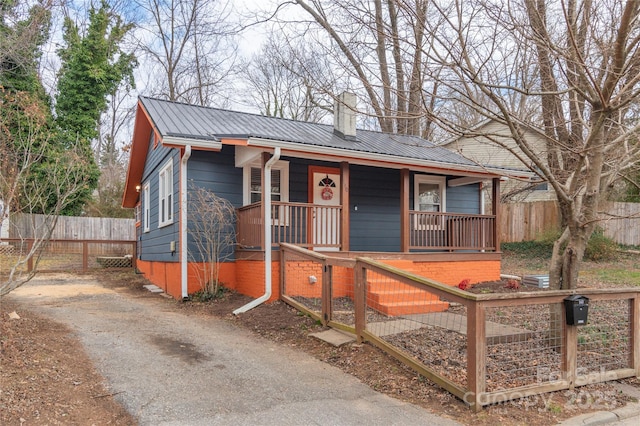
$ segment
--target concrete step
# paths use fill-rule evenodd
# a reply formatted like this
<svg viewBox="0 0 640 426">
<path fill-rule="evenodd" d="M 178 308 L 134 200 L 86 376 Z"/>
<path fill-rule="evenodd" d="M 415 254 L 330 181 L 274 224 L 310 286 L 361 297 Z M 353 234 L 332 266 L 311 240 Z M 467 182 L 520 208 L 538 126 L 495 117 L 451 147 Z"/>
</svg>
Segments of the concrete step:
<svg viewBox="0 0 640 426">
<path fill-rule="evenodd" d="M 438 297 L 427 291 L 407 287 L 406 289 L 392 290 L 370 290 L 367 294 L 367 298 L 372 301 L 382 303 L 392 303 L 408 301 L 425 301 L 438 300 Z"/>
<path fill-rule="evenodd" d="M 447 310 L 449 306 L 449 303 L 438 300 L 434 300 L 430 301 L 416 301 L 396 302 L 380 303 L 368 301 L 368 306 L 383 314 L 390 316 L 396 316 L 442 312 Z"/>
</svg>

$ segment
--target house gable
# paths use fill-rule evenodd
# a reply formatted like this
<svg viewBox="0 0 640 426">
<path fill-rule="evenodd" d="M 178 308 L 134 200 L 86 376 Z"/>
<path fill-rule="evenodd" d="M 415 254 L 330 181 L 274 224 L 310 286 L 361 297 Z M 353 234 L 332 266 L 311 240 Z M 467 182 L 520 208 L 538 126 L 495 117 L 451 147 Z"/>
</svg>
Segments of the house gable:
<svg viewBox="0 0 640 426">
<path fill-rule="evenodd" d="M 524 156 L 512 137 L 509 128 L 504 124 L 491 119 L 483 125 L 473 129 L 471 136 L 462 136 L 444 145 L 444 146 L 481 165 L 500 167 L 510 169 L 516 169 L 529 168 L 531 164 Z M 542 158 L 546 158 L 546 149 L 544 135 L 525 126 L 523 131 L 534 152 L 538 153 Z M 508 150 L 513 150 L 521 156 L 528 163 L 523 163 L 516 155 Z M 505 145 L 509 149 L 505 149 L 501 144 Z"/>
<path fill-rule="evenodd" d="M 529 179 L 523 181 L 512 173 L 517 170 L 523 171 L 535 169 L 535 166 L 522 151 L 512 137 L 509 129 L 506 125 L 495 120 L 487 120 L 487 121 L 469 130 L 469 135 L 459 137 L 443 145 L 447 148 L 478 164 L 491 168 L 502 168 L 506 176 L 515 177 L 504 184 L 502 190 L 503 194 L 514 194 L 515 199 L 523 201 L 533 201 L 555 199 L 555 194 L 550 186 L 533 187 L 528 183 Z M 523 125 L 522 130 L 531 150 L 545 163 L 547 158 L 545 137 L 542 132 Z M 525 188 L 530 188 L 520 193 L 518 192 Z"/>
</svg>

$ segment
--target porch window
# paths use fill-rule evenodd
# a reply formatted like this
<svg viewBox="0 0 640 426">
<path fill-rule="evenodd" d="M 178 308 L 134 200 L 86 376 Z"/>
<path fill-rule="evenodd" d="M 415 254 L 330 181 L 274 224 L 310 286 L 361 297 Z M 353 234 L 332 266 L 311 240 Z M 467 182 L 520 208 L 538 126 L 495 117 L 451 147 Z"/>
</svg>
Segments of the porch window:
<svg viewBox="0 0 640 426">
<path fill-rule="evenodd" d="M 271 174 L 271 201 L 277 201 L 288 202 L 289 198 L 288 189 L 289 163 L 284 161 L 279 161 L 272 167 Z M 261 167 L 254 165 L 244 167 L 244 184 L 243 205 L 255 203 L 261 201 L 261 180 L 262 172 Z"/>
<path fill-rule="evenodd" d="M 143 231 L 146 232 L 150 232 L 150 196 L 149 185 L 148 183 L 143 186 L 142 193 L 142 209 L 143 215 L 142 213 Z"/>
<path fill-rule="evenodd" d="M 271 201 L 289 202 L 289 161 L 278 161 L 272 166 L 271 173 Z M 243 172 L 244 187 L 243 196 L 243 204 L 245 205 L 260 202 L 262 193 L 261 183 L 262 169 L 256 164 L 252 164 L 244 167 Z M 279 219 L 284 217 L 284 209 L 282 207 L 273 211 L 273 225 L 284 225 L 285 223 Z"/>
<path fill-rule="evenodd" d="M 442 177 L 425 175 L 416 175 L 414 179 L 414 211 L 427 213 L 432 212 L 439 213 L 445 211 L 446 201 L 446 178 Z M 426 214 L 416 216 L 416 229 L 440 229 L 442 224 L 439 217 Z"/>
<path fill-rule="evenodd" d="M 173 222 L 173 160 L 169 160 L 165 166 L 160 170 L 159 175 L 159 227 L 165 226 Z"/>
</svg>

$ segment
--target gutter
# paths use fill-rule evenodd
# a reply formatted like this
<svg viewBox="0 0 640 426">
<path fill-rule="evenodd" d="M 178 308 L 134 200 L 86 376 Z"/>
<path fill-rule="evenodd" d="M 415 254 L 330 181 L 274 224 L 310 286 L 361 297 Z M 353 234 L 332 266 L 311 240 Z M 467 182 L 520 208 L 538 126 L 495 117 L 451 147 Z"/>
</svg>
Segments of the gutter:
<svg viewBox="0 0 640 426">
<path fill-rule="evenodd" d="M 245 312 L 269 300 L 272 294 L 272 271 L 271 224 L 272 220 L 271 215 L 271 170 L 273 165 L 279 160 L 281 153 L 281 147 L 275 147 L 273 156 L 265 163 L 263 181 L 263 189 L 265 188 L 266 197 L 262 201 L 264 205 L 265 216 L 264 221 L 265 272 L 265 293 L 264 295 L 233 311 L 234 316 Z"/>
<path fill-rule="evenodd" d="M 188 250 L 187 227 L 188 223 L 187 212 L 187 203 L 188 199 L 187 192 L 187 164 L 191 154 L 191 145 L 185 145 L 185 150 L 181 160 L 180 177 L 180 237 L 181 291 L 182 300 L 188 299 Z"/>
<path fill-rule="evenodd" d="M 364 164 L 377 165 L 384 164 L 389 168 L 392 164 L 399 168 L 410 166 L 440 170 L 447 173 L 468 176 L 488 177 L 490 175 L 495 177 L 509 175 L 529 182 L 536 174 L 523 170 L 504 169 L 488 166 L 450 163 L 416 158 L 400 157 L 385 154 L 346 150 L 342 148 L 329 147 L 317 145 L 311 145 L 254 137 L 250 137 L 247 141 L 247 146 L 251 146 L 263 148 L 275 148 L 279 147 L 288 151 L 304 153 L 306 158 L 317 154 L 325 159 L 332 158 L 334 162 L 336 157 L 343 158 L 355 158 Z"/>
</svg>

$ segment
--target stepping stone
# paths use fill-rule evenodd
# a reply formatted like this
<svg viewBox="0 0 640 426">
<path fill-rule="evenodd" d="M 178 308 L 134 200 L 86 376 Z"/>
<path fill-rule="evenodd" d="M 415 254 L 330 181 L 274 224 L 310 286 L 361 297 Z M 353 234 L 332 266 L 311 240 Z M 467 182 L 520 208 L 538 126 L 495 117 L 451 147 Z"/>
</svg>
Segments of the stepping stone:
<svg viewBox="0 0 640 426">
<path fill-rule="evenodd" d="M 149 291 L 153 293 L 163 293 L 164 291 L 160 288 L 155 285 L 151 284 L 147 285 L 142 286 L 147 289 Z"/>
<path fill-rule="evenodd" d="M 310 336 L 311 336 L 326 342 L 336 347 L 338 347 L 348 343 L 356 342 L 356 336 L 352 334 L 338 330 L 334 329 L 330 329 L 325 331 L 315 333 L 311 333 Z"/>
</svg>

